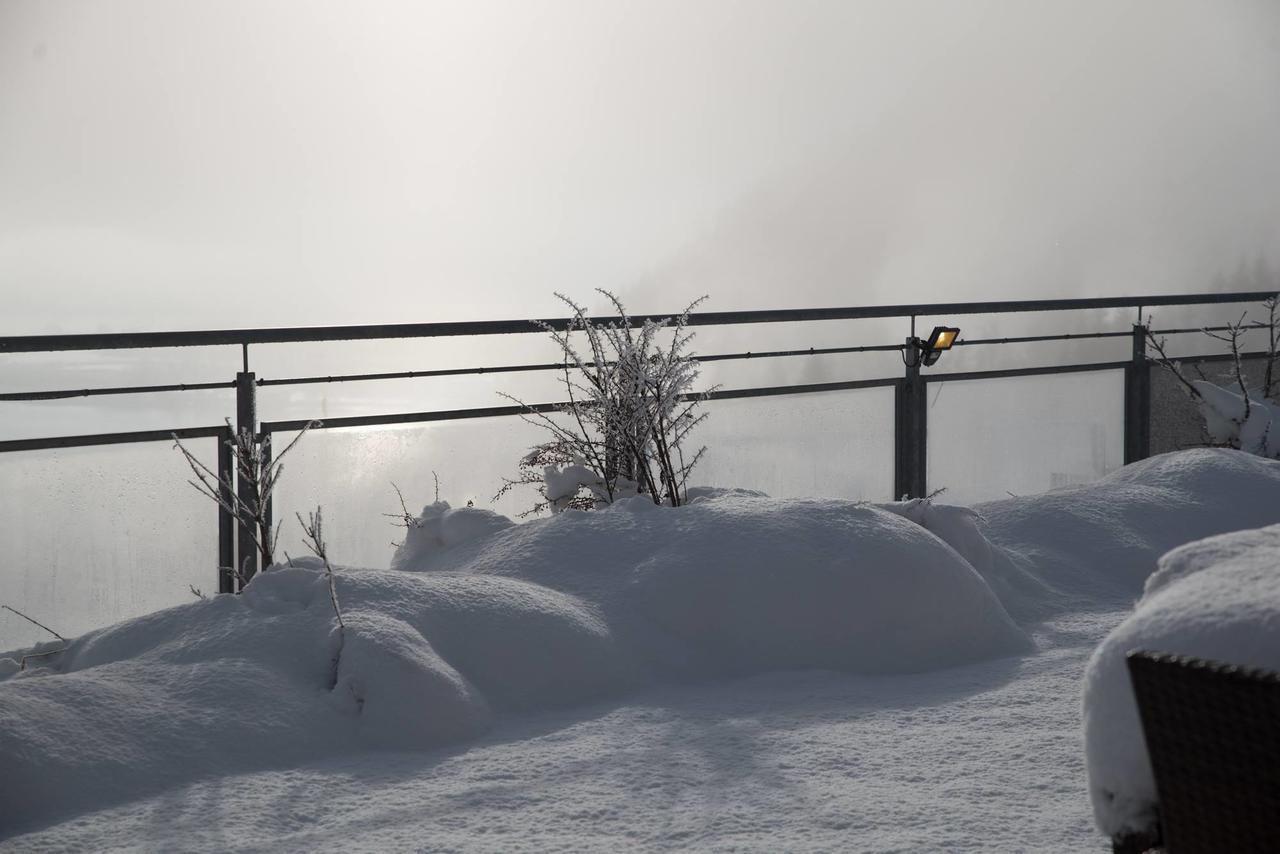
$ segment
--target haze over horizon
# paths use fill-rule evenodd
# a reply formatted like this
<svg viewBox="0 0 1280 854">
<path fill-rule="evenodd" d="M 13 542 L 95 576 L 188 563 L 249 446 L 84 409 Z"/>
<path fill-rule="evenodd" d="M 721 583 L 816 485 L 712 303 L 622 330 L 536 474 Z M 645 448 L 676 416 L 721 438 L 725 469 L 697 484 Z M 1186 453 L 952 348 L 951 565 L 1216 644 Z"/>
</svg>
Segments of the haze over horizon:
<svg viewBox="0 0 1280 854">
<path fill-rule="evenodd" d="M 910 3 L 292 3 L 6 2 L 0 13 L 0 288 L 5 292 L 0 334 L 481 318 L 560 314 L 553 290 L 588 299 L 594 286 L 619 291 L 635 311 L 667 311 L 707 292 L 713 309 L 1194 291 L 1258 256 L 1274 263 L 1280 228 L 1280 8 L 1268 2 Z"/>
</svg>

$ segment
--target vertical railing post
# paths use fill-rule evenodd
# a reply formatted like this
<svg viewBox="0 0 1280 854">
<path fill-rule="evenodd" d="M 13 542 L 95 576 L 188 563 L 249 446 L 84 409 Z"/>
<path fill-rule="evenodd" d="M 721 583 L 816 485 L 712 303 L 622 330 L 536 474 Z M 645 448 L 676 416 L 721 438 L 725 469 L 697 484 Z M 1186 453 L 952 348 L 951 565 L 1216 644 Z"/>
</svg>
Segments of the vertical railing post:
<svg viewBox="0 0 1280 854">
<path fill-rule="evenodd" d="M 926 470 L 927 450 L 927 398 L 924 379 L 920 376 L 920 367 L 918 363 L 906 365 L 905 376 L 895 386 L 895 452 L 894 499 L 924 497 L 927 493 L 927 474 Z"/>
<path fill-rule="evenodd" d="M 241 509 L 238 539 L 238 568 L 244 582 L 250 580 L 258 569 L 258 558 L 253 529 L 254 521 L 249 511 L 255 501 L 253 485 L 237 471 L 237 493 Z M 257 430 L 256 395 L 256 378 L 253 372 L 246 370 L 236 374 L 237 423 L 237 442 L 243 441 L 243 436 L 255 437 Z"/>
<path fill-rule="evenodd" d="M 232 436 L 231 428 L 224 428 L 217 437 L 217 472 L 219 484 L 220 500 L 218 510 L 218 593 L 235 593 L 235 546 L 234 539 L 235 521 L 232 514 L 227 508 L 231 506 L 231 484 L 234 477 L 231 446 Z"/>
<path fill-rule="evenodd" d="M 1151 364 L 1146 351 L 1148 327 L 1139 323 L 1133 325 L 1132 340 L 1132 363 L 1125 368 L 1124 392 L 1125 396 L 1124 419 L 1124 463 L 1128 464 L 1147 458 L 1150 454 L 1151 386 Z"/>
</svg>

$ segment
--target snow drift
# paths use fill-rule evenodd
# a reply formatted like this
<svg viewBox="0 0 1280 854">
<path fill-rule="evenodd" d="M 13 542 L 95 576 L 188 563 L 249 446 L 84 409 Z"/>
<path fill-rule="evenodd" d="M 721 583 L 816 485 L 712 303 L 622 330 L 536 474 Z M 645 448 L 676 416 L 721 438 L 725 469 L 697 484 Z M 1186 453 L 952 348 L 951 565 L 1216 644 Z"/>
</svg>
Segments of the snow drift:
<svg viewBox="0 0 1280 854">
<path fill-rule="evenodd" d="M 1280 463 L 1236 450 L 1200 448 L 1160 455 L 1126 466 L 1094 483 L 1061 488 L 1043 494 L 984 503 L 974 508 L 982 515 L 981 532 L 996 546 L 985 574 L 1011 614 L 1019 620 L 1036 618 L 1071 607 L 1092 607 L 1099 602 L 1126 605 L 1139 595 L 1161 556 L 1174 547 L 1212 535 L 1280 523 Z"/>
<path fill-rule="evenodd" d="M 348 749 L 425 747 L 464 740 L 486 729 L 495 715 L 571 705 L 621 693 L 643 682 L 716 678 L 788 668 L 827 668 L 866 673 L 917 671 L 1024 651 L 1030 644 L 978 573 L 955 549 L 898 513 L 844 501 L 779 501 L 738 493 L 708 497 L 674 510 L 633 498 L 599 512 L 570 512 L 518 526 L 485 510 L 431 505 L 410 531 L 392 570 L 339 570 L 337 583 L 347 628 L 340 641 L 321 569 L 313 560 L 270 569 L 256 577 L 243 594 L 194 602 L 84 635 L 46 664 L 0 682 L 0 798 L 7 821 L 21 826 L 156 790 L 199 776 L 289 763 Z"/>
<path fill-rule="evenodd" d="M 478 521 L 493 514 L 472 508 L 427 507 L 422 532 L 411 529 L 393 564 L 403 569 L 429 572 L 443 569 L 475 575 L 518 578 L 593 602 L 642 668 L 659 676 L 720 676 L 789 668 L 829 668 L 863 673 L 916 671 L 1020 651 L 1028 643 L 982 578 L 960 554 L 919 525 L 876 506 L 836 500 L 775 500 L 739 492 L 699 499 L 682 508 L 659 507 L 646 498 L 627 498 L 602 511 L 565 513 L 468 540 L 439 538 L 435 530 L 494 529 Z"/>
<path fill-rule="evenodd" d="M 1149 578 L 1133 613 L 1102 642 L 1090 661 L 1084 684 L 1084 723 L 1090 793 L 1098 826 L 1106 835 L 1145 829 L 1153 821 L 1156 798 L 1153 776 L 1124 658 L 1130 651 L 1141 649 L 1193 656 L 1235 664 L 1280 670 L 1280 524 L 1261 529 L 1242 531 L 1201 540 L 1173 550 L 1160 560 L 1158 571 Z"/>
<path fill-rule="evenodd" d="M 472 737 L 488 728 L 493 713 L 580 703 L 618 689 L 626 671 L 607 628 L 587 606 L 557 592 L 515 580 L 413 575 L 385 571 L 342 573 L 339 584 L 347 630 L 340 654 L 325 580 L 319 568 L 307 564 L 260 573 L 241 596 L 223 596 L 173 608 L 90 633 L 74 641 L 54 665 L 21 673 L 0 685 L 0 830 L 153 791 L 198 777 L 285 764 L 352 749 L 428 747 Z"/>
<path fill-rule="evenodd" d="M 868 675 L 920 671 L 1026 652 L 1031 644 L 1013 617 L 1031 621 L 1069 601 L 1132 596 L 1165 549 L 1210 534 L 1280 521 L 1280 464 L 1237 452 L 1195 451 L 1159 457 L 1127 468 L 1099 483 L 970 509 L 919 501 L 877 505 L 831 500 L 777 500 L 741 491 L 699 490 L 688 505 L 669 509 L 637 497 L 591 512 L 570 511 L 521 525 L 485 510 L 431 504 L 408 530 L 390 570 L 340 569 L 336 585 L 348 627 L 337 634 L 323 574 L 313 560 L 269 569 L 241 594 L 198 601 L 89 633 L 20 674 L 0 660 L 0 832 L 7 834 L 205 777 L 291 765 L 339 752 L 376 748 L 420 748 L 464 741 L 484 731 L 496 717 L 614 697 L 653 682 L 698 681 L 787 669 L 825 668 Z"/>
</svg>

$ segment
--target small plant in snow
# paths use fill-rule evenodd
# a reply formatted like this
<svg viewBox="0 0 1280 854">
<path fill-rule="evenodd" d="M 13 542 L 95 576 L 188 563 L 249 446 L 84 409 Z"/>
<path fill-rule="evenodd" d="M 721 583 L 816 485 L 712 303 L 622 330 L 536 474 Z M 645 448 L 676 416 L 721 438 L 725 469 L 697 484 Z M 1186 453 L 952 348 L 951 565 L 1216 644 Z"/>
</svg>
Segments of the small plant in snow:
<svg viewBox="0 0 1280 854">
<path fill-rule="evenodd" d="M 1183 372 L 1179 363 L 1167 355 L 1164 341 L 1150 333 L 1151 319 L 1147 319 L 1147 339 L 1156 353 L 1156 361 L 1171 372 L 1181 383 L 1200 409 L 1209 438 L 1215 445 L 1238 449 L 1269 458 L 1280 459 L 1280 370 L 1276 369 L 1280 361 L 1280 320 L 1277 316 L 1280 303 L 1275 296 L 1263 302 L 1268 318 L 1263 322 L 1245 323 L 1246 314 L 1229 326 L 1224 335 L 1205 329 L 1205 334 L 1228 345 L 1232 356 L 1230 378 L 1233 389 L 1210 382 L 1201 372 L 1199 379 L 1189 379 Z M 1243 368 L 1241 352 L 1243 334 L 1249 330 L 1266 330 L 1268 344 L 1264 364 L 1264 377 L 1260 387 L 1251 390 Z"/>
<path fill-rule="evenodd" d="M 187 482 L 199 492 L 212 500 L 247 526 L 264 568 L 272 565 L 279 532 L 279 524 L 273 531 L 269 515 L 270 501 L 283 472 L 283 460 L 310 428 L 321 423 L 314 421 L 306 424 L 278 456 L 272 457 L 270 435 L 260 441 L 249 429 L 242 429 L 226 442 L 232 453 L 234 471 L 240 482 L 247 485 L 247 496 L 242 499 L 231 474 L 221 478 L 191 453 L 174 434 L 175 446 L 183 455 L 196 478 Z M 241 567 L 228 567 L 243 586 L 246 581 L 243 562 Z M 247 563 L 249 557 L 241 559 Z"/>
<path fill-rule="evenodd" d="M 332 608 L 334 612 L 338 630 L 338 643 L 334 658 L 330 689 L 336 685 L 338 666 L 345 641 L 345 626 L 337 594 L 334 570 L 327 556 L 327 546 L 323 534 L 322 508 L 318 506 L 305 521 L 300 513 L 295 514 L 303 531 L 303 542 L 315 556 L 320 559 L 324 568 Z"/>
<path fill-rule="evenodd" d="M 542 323 L 560 349 L 564 363 L 564 384 L 569 398 L 556 417 L 536 411 L 511 395 L 503 395 L 526 408 L 525 420 L 546 428 L 552 438 L 534 447 L 520 460 L 518 477 L 505 480 L 495 499 L 519 485 L 536 485 L 543 498 L 528 513 L 548 508 L 554 513 L 569 508 L 590 509 L 632 495 L 645 495 L 656 503 L 677 506 L 685 503 L 687 479 L 707 449 L 703 447 L 686 456 L 685 443 L 692 430 L 707 417 L 697 409 L 710 392 L 693 392 L 700 366 L 688 351 L 693 335 L 688 329 L 689 313 L 706 298 L 694 301 L 678 317 L 649 322 L 635 329 L 620 300 L 608 291 L 599 290 L 617 310 L 617 319 L 603 324 L 591 322 L 583 308 L 562 294 L 555 295 L 573 311 L 569 328 L 562 332 Z M 585 341 L 585 352 L 579 349 L 578 340 Z"/>
</svg>

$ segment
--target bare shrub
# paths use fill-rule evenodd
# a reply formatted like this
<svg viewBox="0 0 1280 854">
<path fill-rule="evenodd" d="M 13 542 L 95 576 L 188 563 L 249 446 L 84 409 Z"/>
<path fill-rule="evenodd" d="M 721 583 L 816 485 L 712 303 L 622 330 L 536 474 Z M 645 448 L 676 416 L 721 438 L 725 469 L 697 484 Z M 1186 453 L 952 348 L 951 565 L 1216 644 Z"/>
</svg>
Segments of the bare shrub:
<svg viewBox="0 0 1280 854">
<path fill-rule="evenodd" d="M 1274 296 L 1262 302 L 1267 314 L 1263 321 L 1246 322 L 1247 313 L 1221 331 L 1203 329 L 1204 334 L 1227 345 L 1231 354 L 1230 383 L 1234 388 L 1226 388 L 1207 379 L 1197 366 L 1198 379 L 1189 378 L 1182 369 L 1181 363 L 1168 355 L 1165 341 L 1151 333 L 1152 318 L 1146 320 L 1147 340 L 1156 355 L 1154 360 L 1172 374 L 1195 402 L 1205 420 L 1206 432 L 1212 445 L 1243 450 L 1266 457 L 1280 458 L 1280 384 L 1280 372 L 1276 369 L 1280 360 L 1280 299 Z M 1248 331 L 1264 331 L 1267 336 L 1263 381 L 1258 388 L 1251 389 L 1242 362 L 1243 338 Z"/>
<path fill-rule="evenodd" d="M 295 514 L 303 531 L 303 542 L 314 555 L 321 560 L 325 572 L 330 600 L 338 628 L 338 645 L 333 662 L 330 689 L 336 685 L 338 665 L 345 642 L 345 626 L 336 589 L 335 572 L 327 554 L 327 546 L 323 533 L 322 507 L 318 506 L 314 512 L 310 513 L 305 521 L 300 513 Z"/>
<path fill-rule="evenodd" d="M 552 438 L 532 448 L 519 462 L 517 478 L 506 479 L 495 500 L 519 485 L 535 485 L 542 496 L 529 513 L 548 508 L 554 513 L 569 508 L 587 509 L 633 495 L 645 495 L 658 504 L 683 505 L 689 476 L 706 451 L 703 446 L 686 457 L 684 445 L 691 432 L 708 416 L 698 408 L 709 392 L 693 392 L 700 365 L 688 350 L 694 334 L 688 329 L 689 313 L 706 298 L 695 300 L 677 317 L 645 322 L 636 330 L 618 296 L 599 289 L 617 311 L 617 320 L 595 324 L 582 307 L 560 293 L 555 295 L 572 310 L 571 322 L 564 332 L 542 323 L 561 351 L 564 365 L 563 383 L 570 400 L 553 415 L 537 411 L 512 395 L 503 395 L 525 408 L 525 420 L 547 429 Z M 585 353 L 574 340 L 585 340 Z"/>
<path fill-rule="evenodd" d="M 187 483 L 240 520 L 248 529 L 264 569 L 273 563 L 279 532 L 279 523 L 273 530 L 270 518 L 271 499 L 283 473 L 285 458 L 312 426 L 319 426 L 321 422 L 313 421 L 306 424 L 280 454 L 272 457 L 271 435 L 259 441 L 256 435 L 246 428 L 235 432 L 232 439 L 227 440 L 233 459 L 234 478 L 229 474 L 221 478 L 191 453 L 174 434 L 175 446 L 183 455 L 195 477 Z M 250 557 L 242 556 L 241 567 L 227 567 L 242 585 L 247 582 L 245 568 Z M 236 486 L 236 479 L 246 488 L 247 497 L 242 498 Z"/>
</svg>

